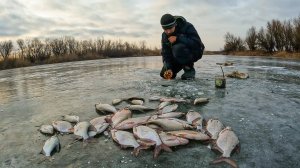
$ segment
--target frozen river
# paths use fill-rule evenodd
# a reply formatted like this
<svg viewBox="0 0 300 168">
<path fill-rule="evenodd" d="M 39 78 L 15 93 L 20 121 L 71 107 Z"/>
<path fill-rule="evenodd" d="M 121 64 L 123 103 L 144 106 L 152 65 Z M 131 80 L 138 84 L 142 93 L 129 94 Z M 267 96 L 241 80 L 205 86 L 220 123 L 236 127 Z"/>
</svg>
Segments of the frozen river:
<svg viewBox="0 0 300 168">
<path fill-rule="evenodd" d="M 173 153 L 162 152 L 156 160 L 152 158 L 153 150 L 142 151 L 140 155 L 136 158 L 131 155 L 132 149 L 122 150 L 110 139 L 103 135 L 97 138 L 97 143 L 91 143 L 84 147 L 80 141 L 69 148 L 64 147 L 72 141 L 72 135 L 59 136 L 62 147 L 60 153 L 55 153 L 52 161 L 43 160 L 44 156 L 39 154 L 47 137 L 36 131 L 41 124 L 49 124 L 54 120 L 60 119 L 61 115 L 68 114 L 78 115 L 82 121 L 91 119 L 100 116 L 95 112 L 94 104 L 99 102 L 110 103 L 115 98 L 121 98 L 133 96 L 148 98 L 155 95 L 177 97 L 193 100 L 198 97 L 209 97 L 210 101 L 207 105 L 194 106 L 189 104 L 179 105 L 179 111 L 186 112 L 190 109 L 200 112 L 205 119 L 218 118 L 227 126 L 231 126 L 238 136 L 241 143 L 241 153 L 231 155 L 240 167 L 300 167 L 300 78 L 300 61 L 258 57 L 237 57 L 221 56 L 205 56 L 195 64 L 196 72 L 196 80 L 190 81 L 184 81 L 180 80 L 181 71 L 174 81 L 165 81 L 160 78 L 159 73 L 162 65 L 160 57 L 144 57 L 109 59 L 74 62 L 37 66 L 0 71 L 0 167 L 131 167 L 176 167 L 180 168 L 217 167 L 229 167 L 225 165 L 210 166 L 208 163 L 219 156 L 198 142 L 193 141 L 187 145 L 173 148 Z M 234 66 L 224 67 L 225 74 L 236 70 L 249 73 L 250 78 L 245 80 L 227 78 L 227 89 L 216 89 L 214 85 L 214 77 L 222 72 L 216 62 L 234 61 Z M 145 101 L 147 106 L 156 107 L 158 103 Z"/>
</svg>

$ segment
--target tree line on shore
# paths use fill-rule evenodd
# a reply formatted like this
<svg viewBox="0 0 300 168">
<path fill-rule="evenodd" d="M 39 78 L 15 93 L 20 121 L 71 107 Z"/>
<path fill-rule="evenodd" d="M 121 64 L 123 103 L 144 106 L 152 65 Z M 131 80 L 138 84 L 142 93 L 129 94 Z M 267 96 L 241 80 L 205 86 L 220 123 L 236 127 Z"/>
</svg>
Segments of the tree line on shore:
<svg viewBox="0 0 300 168">
<path fill-rule="evenodd" d="M 63 37 L 50 39 L 41 40 L 37 38 L 29 39 L 20 39 L 16 40 L 17 48 L 16 48 L 11 40 L 4 41 L 0 42 L 0 55 L 2 58 L 0 61 L 0 69 L 4 69 L 34 65 L 54 63 L 72 61 L 93 59 L 108 58 L 140 56 L 160 55 L 160 51 L 157 47 L 152 49 L 147 46 L 145 41 L 140 41 L 139 44 L 124 42 L 121 40 L 106 40 L 103 38 L 99 38 L 95 40 L 77 40 L 73 37 L 65 36 L 67 37 Z"/>
<path fill-rule="evenodd" d="M 298 17 L 293 19 L 282 21 L 274 19 L 270 21 L 268 21 L 266 27 L 262 27 L 258 30 L 253 26 L 248 30 L 245 39 L 243 39 L 228 32 L 225 34 L 225 38 L 224 51 L 227 52 L 243 51 L 247 50 L 254 51 L 258 50 L 270 53 L 277 51 L 296 52 L 300 52 L 300 14 Z"/>
</svg>

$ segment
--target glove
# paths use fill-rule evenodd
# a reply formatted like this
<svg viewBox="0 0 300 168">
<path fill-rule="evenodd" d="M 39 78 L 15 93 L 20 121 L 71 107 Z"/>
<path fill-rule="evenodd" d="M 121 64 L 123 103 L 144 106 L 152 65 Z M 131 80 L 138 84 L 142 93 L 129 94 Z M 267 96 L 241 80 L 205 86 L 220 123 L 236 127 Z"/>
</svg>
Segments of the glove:
<svg viewBox="0 0 300 168">
<path fill-rule="evenodd" d="M 170 80 L 172 78 L 173 74 L 172 70 L 170 69 L 164 72 L 164 78 L 168 80 Z"/>
</svg>

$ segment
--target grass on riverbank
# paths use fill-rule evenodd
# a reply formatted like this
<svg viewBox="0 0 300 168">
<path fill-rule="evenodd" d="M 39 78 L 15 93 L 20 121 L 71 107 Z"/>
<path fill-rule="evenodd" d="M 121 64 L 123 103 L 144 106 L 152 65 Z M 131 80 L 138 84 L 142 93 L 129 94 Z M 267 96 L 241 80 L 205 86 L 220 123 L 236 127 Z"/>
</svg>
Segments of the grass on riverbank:
<svg viewBox="0 0 300 168">
<path fill-rule="evenodd" d="M 300 53 L 290 52 L 283 51 L 279 52 L 272 52 L 272 53 L 264 51 L 256 50 L 258 51 L 235 51 L 226 53 L 221 51 L 208 51 L 204 53 L 207 55 L 217 55 L 215 54 L 222 55 L 226 55 L 243 56 L 269 56 L 281 58 L 288 59 L 299 59 L 300 61 Z"/>
</svg>

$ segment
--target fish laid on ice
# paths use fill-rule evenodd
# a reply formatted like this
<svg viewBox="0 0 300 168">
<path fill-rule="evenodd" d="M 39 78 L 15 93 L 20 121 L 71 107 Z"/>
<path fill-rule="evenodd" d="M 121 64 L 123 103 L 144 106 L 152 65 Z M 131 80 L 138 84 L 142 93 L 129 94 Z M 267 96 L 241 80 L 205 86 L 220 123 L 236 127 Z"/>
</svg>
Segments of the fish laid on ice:
<svg viewBox="0 0 300 168">
<path fill-rule="evenodd" d="M 201 132 L 190 130 L 180 130 L 178 131 L 174 131 L 166 132 L 169 134 L 180 137 L 188 139 L 196 140 L 205 141 L 210 139 L 211 138 L 207 135 Z"/>
<path fill-rule="evenodd" d="M 154 110 L 156 110 L 154 108 L 146 107 L 142 105 L 131 105 L 127 107 L 130 109 L 128 110 L 143 112 Z"/>
<path fill-rule="evenodd" d="M 142 141 L 146 141 L 151 142 L 151 141 L 155 143 L 154 158 L 157 158 L 162 148 L 163 149 L 166 151 L 172 152 L 172 150 L 166 145 L 162 142 L 159 136 L 155 130 L 146 126 L 140 125 L 142 126 L 139 126 L 133 127 L 133 132 L 135 136 L 136 137 L 137 137 Z"/>
<path fill-rule="evenodd" d="M 160 132 L 162 133 L 159 133 L 159 135 L 161 139 L 164 144 L 170 147 L 175 146 L 181 145 L 185 145 L 189 143 L 189 140 L 184 138 L 168 134 L 164 132 Z"/>
<path fill-rule="evenodd" d="M 157 115 L 154 116 L 157 118 L 179 118 L 183 116 L 184 115 L 186 114 L 182 112 L 168 112 L 170 113 L 165 113 Z"/>
<path fill-rule="evenodd" d="M 215 63 L 218 65 L 227 66 L 231 66 L 235 63 L 231 62 L 225 62 L 223 63 Z"/>
<path fill-rule="evenodd" d="M 194 101 L 194 105 L 208 103 L 209 102 L 209 98 L 196 98 Z"/>
<path fill-rule="evenodd" d="M 109 116 L 100 116 L 102 117 L 98 117 L 91 120 L 90 123 L 96 128 L 97 132 L 97 134 L 99 134 L 106 130 L 106 129 L 109 125 L 110 124 L 106 122 L 106 118 Z"/>
<path fill-rule="evenodd" d="M 60 142 L 57 136 L 55 135 L 53 136 L 47 140 L 46 141 L 41 152 L 42 153 L 46 156 L 51 156 L 51 155 L 54 151 L 59 152 L 60 150 Z"/>
<path fill-rule="evenodd" d="M 122 102 L 124 100 L 122 99 L 115 99 L 112 101 L 112 105 L 116 105 Z"/>
<path fill-rule="evenodd" d="M 141 117 L 129 118 L 116 125 L 114 128 L 118 130 L 132 129 L 135 126 L 139 125 L 144 124 L 149 120 L 151 116 L 143 116 Z"/>
<path fill-rule="evenodd" d="M 161 99 L 161 97 L 159 96 L 153 96 L 148 99 L 151 101 L 157 101 Z"/>
<path fill-rule="evenodd" d="M 160 110 L 169 105 L 171 105 L 171 102 L 161 102 L 158 107 L 159 111 Z"/>
<path fill-rule="evenodd" d="M 209 119 L 207 122 L 206 128 L 208 135 L 210 135 L 212 139 L 217 139 L 220 132 L 225 128 L 223 124 L 217 119 Z"/>
<path fill-rule="evenodd" d="M 52 125 L 41 125 L 39 129 L 40 132 L 46 134 L 51 134 L 51 136 L 54 132 L 54 129 Z"/>
<path fill-rule="evenodd" d="M 226 77 L 235 78 L 241 79 L 245 79 L 249 78 L 249 75 L 247 73 L 243 73 L 236 71 L 231 72 L 233 73 L 227 74 L 226 73 Z"/>
<path fill-rule="evenodd" d="M 111 126 L 114 128 L 116 125 L 129 118 L 131 118 L 132 114 L 130 110 L 127 108 L 125 108 L 121 110 L 114 114 L 111 118 L 110 118 L 105 119 L 109 121 L 108 122 L 112 125 Z"/>
<path fill-rule="evenodd" d="M 117 111 L 115 107 L 109 104 L 105 104 L 97 103 L 99 104 L 95 104 L 96 113 L 97 112 L 101 114 L 112 113 L 116 113 Z"/>
<path fill-rule="evenodd" d="M 200 114 L 199 112 L 189 111 L 186 115 L 186 119 L 188 123 L 195 127 L 199 130 L 203 129 L 202 128 L 203 118 Z"/>
<path fill-rule="evenodd" d="M 86 140 L 91 137 L 95 135 L 96 135 L 97 131 L 95 127 L 88 122 L 86 121 L 81 122 L 77 123 L 74 127 L 74 135 L 76 135 L 83 139 L 84 140 Z"/>
<path fill-rule="evenodd" d="M 186 121 L 180 120 L 176 118 L 157 118 L 159 119 L 150 120 L 146 123 L 153 124 L 155 124 L 159 126 L 165 131 L 172 131 L 188 129 L 192 129 L 193 127 L 189 125 Z"/>
<path fill-rule="evenodd" d="M 53 120 L 52 125 L 54 128 L 56 130 L 62 133 L 72 133 L 73 131 L 73 127 L 71 123 L 66 121 L 54 121 Z"/>
<path fill-rule="evenodd" d="M 213 164 L 222 163 L 220 162 L 225 162 L 232 166 L 233 167 L 238 167 L 235 161 L 229 158 L 233 150 L 237 149 L 238 151 L 239 149 L 239 139 L 230 127 L 226 127 L 226 128 L 222 130 L 219 134 L 219 136 L 214 145 L 212 148 L 213 149 L 217 150 L 222 153 L 222 156 L 211 162 Z"/>
<path fill-rule="evenodd" d="M 63 115 L 62 118 L 62 120 L 67 121 L 72 123 L 76 123 L 79 122 L 79 116 L 73 115 Z"/>
<path fill-rule="evenodd" d="M 160 101 L 162 102 L 166 102 L 179 103 L 183 103 L 187 102 L 187 101 L 181 98 L 180 99 L 178 98 L 161 98 Z"/>
<path fill-rule="evenodd" d="M 135 100 L 131 100 L 130 103 L 134 105 L 143 105 L 144 101 L 143 100 L 133 99 Z"/>
<path fill-rule="evenodd" d="M 163 113 L 167 113 L 172 112 L 176 110 L 177 110 L 178 106 L 177 104 L 173 104 L 171 105 L 166 106 L 160 111 L 163 115 Z"/>
<path fill-rule="evenodd" d="M 114 141 L 118 143 L 121 147 L 122 148 L 132 147 L 134 148 L 133 155 L 137 157 L 141 149 L 146 149 L 149 147 L 141 145 L 137 142 L 132 133 L 125 131 L 118 130 L 112 129 L 114 130 L 111 130 L 112 137 Z"/>
<path fill-rule="evenodd" d="M 140 100 L 144 102 L 145 102 L 145 99 L 140 97 L 129 97 L 131 98 L 127 98 L 123 99 L 129 102 L 131 102 L 133 100 Z"/>
</svg>

